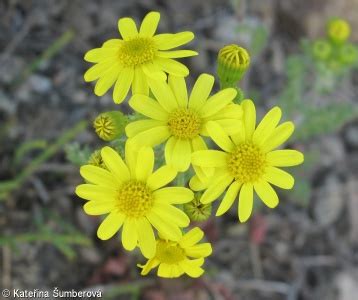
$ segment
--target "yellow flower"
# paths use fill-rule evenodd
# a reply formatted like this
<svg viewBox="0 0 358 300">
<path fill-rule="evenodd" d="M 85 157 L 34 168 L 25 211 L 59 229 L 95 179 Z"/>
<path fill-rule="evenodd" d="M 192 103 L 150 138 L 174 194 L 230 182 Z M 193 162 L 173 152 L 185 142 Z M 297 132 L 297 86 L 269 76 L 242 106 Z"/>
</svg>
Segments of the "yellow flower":
<svg viewBox="0 0 358 300">
<path fill-rule="evenodd" d="M 155 256 L 149 260 L 144 266 L 139 266 L 143 268 L 141 275 L 147 275 L 151 270 L 159 265 L 158 272 L 158 277 L 171 278 L 177 278 L 185 273 L 192 277 L 196 278 L 202 275 L 204 271 L 201 267 L 204 262 L 204 257 L 209 256 L 212 252 L 212 248 L 210 243 L 196 244 L 202 239 L 204 235 L 203 231 L 197 227 L 195 227 L 183 236 L 177 241 L 172 241 L 158 238 Z"/>
<path fill-rule="evenodd" d="M 151 89 L 157 101 L 149 97 L 142 95 L 135 95 L 130 99 L 129 104 L 134 110 L 149 118 L 148 119 L 136 121 L 128 124 L 125 129 L 128 137 L 135 143 L 143 145 L 154 146 L 166 141 L 165 152 L 166 163 L 181 172 L 185 171 L 190 167 L 191 155 L 193 151 L 208 149 L 202 137 L 203 136 L 209 136 L 206 126 L 209 121 L 213 121 L 217 124 L 219 124 L 230 134 L 236 133 L 241 123 L 242 110 L 240 106 L 232 103 L 236 95 L 236 90 L 232 88 L 224 89 L 209 98 L 214 82 L 214 77 L 207 74 L 203 74 L 197 79 L 189 98 L 188 95 L 186 85 L 184 78 L 170 75 L 168 84 L 158 81 L 150 81 Z"/>
<path fill-rule="evenodd" d="M 122 242 L 124 249 L 133 250 L 138 244 L 141 251 L 146 258 L 154 257 L 156 245 L 155 238 L 152 226 L 154 226 L 163 237 L 174 240 L 181 239 L 181 231 L 179 227 L 185 227 L 189 225 L 190 220 L 184 212 L 173 205 L 189 202 L 193 199 L 193 191 L 183 187 L 162 187 L 174 179 L 177 173 L 170 166 L 163 166 L 153 173 L 154 159 L 154 150 L 146 146 L 138 150 L 130 146 L 127 141 L 125 148 L 125 161 L 123 161 L 119 154 L 110 147 L 104 147 L 101 151 L 102 158 L 108 170 L 91 165 L 82 166 L 80 170 L 81 175 L 90 184 L 82 184 L 76 187 L 76 195 L 88 201 L 84 206 L 84 211 L 90 215 L 98 215 L 109 214 L 100 225 L 97 232 L 98 237 L 103 240 L 110 239 L 122 226 Z"/>
<path fill-rule="evenodd" d="M 148 83 L 148 78 L 165 81 L 167 73 L 179 76 L 186 76 L 190 73 L 187 67 L 173 59 L 197 55 L 197 51 L 185 50 L 166 51 L 188 43 L 194 38 L 194 33 L 187 31 L 174 34 L 165 33 L 154 35 L 159 22 L 160 16 L 159 12 L 150 12 L 145 16 L 138 32 L 136 24 L 132 18 L 121 18 L 118 22 L 118 29 L 123 39 L 111 39 L 104 43 L 101 48 L 92 49 L 86 53 L 84 59 L 89 62 L 96 63 L 84 75 L 84 79 L 88 82 L 98 80 L 94 91 L 97 96 L 103 96 L 114 84 L 113 95 L 114 103 L 121 103 L 125 98 L 131 86 L 133 95 L 138 93 L 148 95 L 149 90 Z"/>
<path fill-rule="evenodd" d="M 243 127 L 239 134 L 229 137 L 219 125 L 214 123 L 208 123 L 208 130 L 215 143 L 225 151 L 215 150 L 204 150 L 193 153 L 192 158 L 193 165 L 216 168 L 215 175 L 206 183 L 202 183 L 195 175 L 189 185 L 195 190 L 206 189 L 201 198 L 201 203 L 210 203 L 216 199 L 229 187 L 217 211 L 217 217 L 223 214 L 231 207 L 239 192 L 238 214 L 240 222 L 245 222 L 250 217 L 253 206 L 253 195 L 254 189 L 257 194 L 268 207 L 273 208 L 278 205 L 279 199 L 271 184 L 284 189 L 291 189 L 294 184 L 294 178 L 288 173 L 278 168 L 297 165 L 302 163 L 304 158 L 301 152 L 294 150 L 273 150 L 288 139 L 294 131 L 294 126 L 292 122 L 284 122 L 278 126 L 281 116 L 281 111 L 277 106 L 269 111 L 256 128 L 256 113 L 254 103 L 250 100 L 244 100 L 242 104 L 243 112 Z"/>
<path fill-rule="evenodd" d="M 327 31 L 328 36 L 333 42 L 338 43 L 344 43 L 349 37 L 351 32 L 351 28 L 348 22 L 343 19 L 337 18 L 335 18 L 328 22 Z"/>
</svg>

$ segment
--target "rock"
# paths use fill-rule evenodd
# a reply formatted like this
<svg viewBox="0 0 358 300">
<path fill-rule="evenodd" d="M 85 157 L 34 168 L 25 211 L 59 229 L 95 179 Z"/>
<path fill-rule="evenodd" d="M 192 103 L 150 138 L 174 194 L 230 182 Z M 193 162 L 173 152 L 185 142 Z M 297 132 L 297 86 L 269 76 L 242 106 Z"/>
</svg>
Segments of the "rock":
<svg viewBox="0 0 358 300">
<path fill-rule="evenodd" d="M 324 182 L 314 193 L 314 205 L 313 212 L 316 219 L 319 224 L 323 226 L 328 226 L 335 222 L 341 213 L 343 209 L 345 201 L 343 185 L 335 175 L 329 175 Z"/>
<path fill-rule="evenodd" d="M 352 126 L 348 127 L 344 134 L 345 140 L 348 145 L 354 149 L 357 149 L 358 147 L 358 126 L 356 125 L 357 126 Z"/>
<path fill-rule="evenodd" d="M 41 94 L 43 94 L 47 93 L 51 90 L 52 84 L 50 79 L 46 77 L 41 75 L 34 74 L 30 76 L 28 80 L 31 88 L 32 90 Z"/>
</svg>

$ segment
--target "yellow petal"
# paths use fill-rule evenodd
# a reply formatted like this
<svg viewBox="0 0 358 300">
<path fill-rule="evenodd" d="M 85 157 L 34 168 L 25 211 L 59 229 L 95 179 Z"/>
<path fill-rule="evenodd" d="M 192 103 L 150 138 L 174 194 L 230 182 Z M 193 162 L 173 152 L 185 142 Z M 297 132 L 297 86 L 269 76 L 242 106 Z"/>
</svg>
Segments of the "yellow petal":
<svg viewBox="0 0 358 300">
<path fill-rule="evenodd" d="M 159 65 L 152 63 L 154 62 L 150 62 L 143 65 L 142 64 L 142 69 L 144 73 L 148 78 L 153 78 L 151 79 L 162 81 L 166 81 L 167 77 L 166 73 L 162 71 Z"/>
<path fill-rule="evenodd" d="M 304 161 L 304 157 L 302 153 L 296 150 L 289 150 L 285 149 L 287 150 L 278 150 L 272 151 L 266 154 L 266 158 L 268 163 L 273 166 L 280 167 L 284 167 L 295 166 L 300 164 Z"/>
<path fill-rule="evenodd" d="M 159 277 L 166 278 L 173 278 L 172 271 L 172 264 L 162 263 L 161 263 L 158 268 L 158 270 L 157 274 Z"/>
<path fill-rule="evenodd" d="M 81 198 L 86 200 L 101 201 L 109 201 L 115 198 L 117 193 L 115 188 L 111 188 L 90 184 L 81 184 L 76 187 L 76 189 L 75 193 Z"/>
<path fill-rule="evenodd" d="M 284 189 L 290 189 L 293 187 L 294 183 L 294 177 L 285 171 L 275 167 L 268 167 L 266 170 L 264 176 L 263 174 L 263 179 L 264 179 L 270 183 Z"/>
<path fill-rule="evenodd" d="M 158 51 L 157 54 L 159 57 L 166 58 L 181 58 L 194 56 L 198 55 L 198 52 L 190 50 L 176 50 L 172 51 Z"/>
<path fill-rule="evenodd" d="M 143 266 L 138 265 L 138 266 L 143 268 L 141 272 L 141 275 L 147 275 L 151 270 L 159 265 L 160 261 L 154 257 L 154 258 L 148 260 L 148 262 Z"/>
<path fill-rule="evenodd" d="M 134 70 L 132 69 L 123 69 L 120 73 L 119 75 L 116 83 L 113 90 L 113 97 L 115 104 L 119 104 L 124 100 L 128 93 L 133 80 L 134 74 Z"/>
<path fill-rule="evenodd" d="M 240 188 L 242 184 L 237 181 L 234 181 L 230 186 L 227 191 L 222 201 L 221 202 L 219 207 L 216 213 L 216 216 L 220 216 L 222 215 L 229 210 L 236 198 L 238 194 Z"/>
<path fill-rule="evenodd" d="M 96 80 L 105 74 L 110 68 L 115 67 L 119 69 L 121 69 L 120 68 L 119 64 L 114 61 L 116 60 L 106 60 L 97 64 L 96 64 L 87 70 L 84 75 L 84 79 L 86 82 L 90 82 Z"/>
<path fill-rule="evenodd" d="M 133 144 L 139 146 L 148 146 L 153 147 L 162 143 L 171 135 L 167 126 L 159 126 L 147 130 L 140 133 L 130 139 Z"/>
<path fill-rule="evenodd" d="M 174 147 L 176 143 L 177 138 L 173 136 L 171 136 L 166 143 L 165 148 L 165 160 L 168 165 L 170 165 L 172 161 L 172 156 Z"/>
<path fill-rule="evenodd" d="M 219 176 L 211 181 L 209 186 L 207 190 L 203 193 L 200 199 L 200 203 L 206 204 L 211 202 L 215 200 L 224 192 L 228 185 L 232 182 L 233 178 L 231 175 L 225 172 L 223 175 Z"/>
<path fill-rule="evenodd" d="M 122 45 L 123 41 L 122 39 L 110 39 L 103 43 L 102 48 L 116 48 L 117 51 L 118 47 Z"/>
<path fill-rule="evenodd" d="M 127 141 L 125 144 L 125 159 L 126 165 L 127 165 L 131 175 L 131 178 L 135 178 L 135 174 L 137 162 L 137 152 L 138 148 L 134 146 L 132 142 L 131 144 L 131 140 L 127 140 Z"/>
<path fill-rule="evenodd" d="M 214 121 L 221 126 L 226 133 L 227 135 L 231 136 L 239 134 L 243 129 L 243 124 L 242 120 L 234 119 L 220 119 Z"/>
<path fill-rule="evenodd" d="M 159 12 L 155 12 L 151 11 L 153 12 L 149 12 L 144 18 L 140 27 L 140 28 L 139 32 L 141 36 L 151 37 L 154 35 L 158 25 L 160 18 L 160 14 Z"/>
<path fill-rule="evenodd" d="M 108 215 L 100 225 L 97 231 L 97 236 L 102 240 L 107 240 L 109 239 L 118 232 L 122 225 L 124 221 L 124 216 L 120 214 L 113 212 Z"/>
<path fill-rule="evenodd" d="M 184 247 L 184 248 L 193 246 L 194 245 L 198 243 L 204 236 L 204 232 L 198 227 L 195 227 L 189 231 L 183 236 L 179 242 L 180 246 Z"/>
<path fill-rule="evenodd" d="M 154 152 L 152 148 L 148 147 L 144 147 L 139 150 L 138 154 L 139 160 L 137 161 L 136 172 L 136 179 L 139 181 L 146 182 L 147 178 L 152 174 L 154 165 Z"/>
<path fill-rule="evenodd" d="M 154 191 L 164 186 L 172 181 L 173 181 L 177 174 L 177 171 L 173 168 L 169 166 L 162 166 L 162 167 L 158 169 L 152 174 L 148 177 L 147 184 L 150 189 Z"/>
<path fill-rule="evenodd" d="M 255 191 L 257 194 L 262 200 L 269 208 L 273 208 L 277 206 L 279 202 L 278 196 L 277 195 L 275 191 L 267 181 L 263 180 L 262 180 L 255 183 L 254 186 Z"/>
<path fill-rule="evenodd" d="M 189 73 L 189 69 L 183 64 L 175 60 L 168 58 L 157 57 L 154 62 L 154 64 L 157 64 L 163 70 L 169 74 L 171 74 L 177 76 L 181 76 L 186 77 Z"/>
<path fill-rule="evenodd" d="M 238 210 L 238 214 L 240 222 L 246 222 L 249 218 L 251 216 L 253 205 L 253 185 L 249 183 L 244 183 L 240 191 L 239 200 Z"/>
<path fill-rule="evenodd" d="M 212 252 L 212 248 L 210 243 L 203 243 L 201 244 L 186 248 L 185 251 L 188 256 L 196 258 L 205 257 L 209 256 Z"/>
<path fill-rule="evenodd" d="M 278 107 L 274 107 L 269 111 L 261 121 L 254 132 L 253 137 L 253 142 L 257 144 L 262 144 L 273 132 L 273 131 L 279 122 L 282 114 L 281 109 Z"/>
<path fill-rule="evenodd" d="M 135 23 L 133 19 L 131 18 L 126 18 L 128 17 L 119 19 L 118 24 L 118 29 L 121 35 L 124 40 L 129 40 L 134 37 L 138 35 L 138 31 Z"/>
<path fill-rule="evenodd" d="M 114 48 L 105 48 L 101 47 L 103 48 L 98 48 L 92 49 L 85 53 L 84 60 L 88 62 L 97 63 L 104 60 L 109 59 L 115 59 L 116 55 L 118 49 Z"/>
<path fill-rule="evenodd" d="M 194 34 L 192 32 L 186 31 L 187 32 L 182 32 L 174 34 L 159 34 L 153 37 L 157 46 L 159 50 L 166 50 L 178 47 L 189 42 L 194 38 Z"/>
<path fill-rule="evenodd" d="M 178 108 L 178 105 L 175 97 L 172 91 L 167 83 L 162 81 L 154 80 L 149 80 L 149 84 L 152 92 L 155 97 L 160 105 L 165 110 L 169 113 Z"/>
<path fill-rule="evenodd" d="M 138 134 L 152 128 L 157 127 L 163 126 L 165 123 L 162 121 L 155 120 L 149 119 L 145 119 L 147 120 L 141 120 L 132 122 L 127 125 L 125 129 L 126 133 L 126 134 L 129 138 L 133 137 Z"/>
<path fill-rule="evenodd" d="M 135 219 L 130 219 L 126 218 L 123 224 L 122 235 L 122 242 L 123 246 L 126 250 L 131 251 L 137 246 L 138 237 L 137 234 L 136 223 Z"/>
<path fill-rule="evenodd" d="M 113 67 L 107 71 L 97 82 L 95 86 L 94 93 L 98 96 L 103 96 L 113 85 L 116 81 L 119 75 L 120 70 L 118 68 L 114 67 Z"/>
<path fill-rule="evenodd" d="M 168 239 L 174 241 L 178 241 L 181 237 L 181 231 L 178 226 L 170 222 L 168 222 L 164 220 L 157 214 L 153 211 L 151 211 L 151 213 L 146 217 L 149 221 L 158 231 L 165 239 Z"/>
<path fill-rule="evenodd" d="M 186 227 L 189 225 L 190 221 L 189 217 L 181 210 L 171 205 L 162 203 L 155 203 L 155 204 L 152 209 L 157 214 L 165 221 L 170 223 L 174 223 L 176 225 L 180 227 Z"/>
<path fill-rule="evenodd" d="M 206 167 L 223 167 L 227 166 L 227 164 L 228 154 L 222 151 L 214 150 L 200 150 L 202 151 L 197 151 L 192 154 L 192 163 L 199 166 Z"/>
<path fill-rule="evenodd" d="M 235 146 L 234 144 L 226 133 L 223 129 L 217 122 L 213 121 L 209 121 L 206 125 L 208 131 L 210 136 L 217 145 L 222 149 L 227 152 L 231 152 L 233 151 Z"/>
<path fill-rule="evenodd" d="M 256 124 L 256 110 L 253 102 L 252 101 L 247 99 L 248 100 L 244 100 L 241 104 L 242 109 L 243 107 L 243 118 L 245 130 L 245 133 L 246 139 L 250 139 L 252 136 L 254 132 Z"/>
<path fill-rule="evenodd" d="M 175 144 L 173 150 L 171 157 L 171 164 L 174 168 L 180 172 L 184 172 L 190 167 L 191 157 L 191 149 L 190 142 L 187 140 L 181 139 L 177 139 Z"/>
<path fill-rule="evenodd" d="M 142 69 L 143 68 L 136 68 L 134 72 L 133 82 L 132 89 L 132 94 L 139 94 L 148 95 L 149 93 L 149 87 L 146 76 L 145 75 Z"/>
<path fill-rule="evenodd" d="M 189 98 L 189 107 L 193 109 L 199 110 L 204 104 L 208 98 L 210 94 L 213 87 L 214 83 L 215 80 L 213 76 L 208 74 L 201 74 L 195 83 Z"/>
<path fill-rule="evenodd" d="M 232 101 L 235 97 L 237 93 L 236 89 L 231 88 L 227 88 L 227 89 L 222 90 L 210 97 L 206 102 L 200 109 L 201 116 L 204 118 L 210 117 L 214 115 L 214 114 L 218 112 Z"/>
<path fill-rule="evenodd" d="M 112 201 L 99 201 L 95 200 L 97 201 L 88 201 L 83 207 L 84 210 L 86 214 L 91 215 L 99 215 L 106 214 L 112 211 L 114 211 L 113 210 L 115 206 L 115 201 L 111 200 Z"/>
<path fill-rule="evenodd" d="M 162 108 L 158 102 L 147 96 L 141 95 L 133 95 L 129 101 L 129 105 L 136 111 L 148 117 L 156 120 L 165 121 L 168 119 L 168 113 Z"/>
<path fill-rule="evenodd" d="M 104 169 L 96 166 L 90 165 L 85 165 L 80 168 L 80 172 L 81 176 L 87 180 L 89 182 L 100 185 L 106 187 L 113 188 L 117 187 L 119 183 L 111 173 Z"/>
<path fill-rule="evenodd" d="M 189 202 L 193 200 L 194 196 L 193 192 L 189 189 L 182 187 L 165 187 L 167 188 L 162 188 L 153 192 L 153 195 L 156 201 L 163 203 L 178 204 L 183 204 Z"/>
<path fill-rule="evenodd" d="M 124 162 L 120 156 L 113 148 L 109 147 L 103 147 L 101 151 L 101 156 L 106 166 L 110 171 L 116 178 L 116 179 L 121 182 L 130 180 L 130 175 L 129 170 L 127 166 Z"/>
<path fill-rule="evenodd" d="M 197 175 L 196 175 L 192 177 L 189 182 L 189 187 L 194 191 L 198 191 L 206 189 L 208 186 L 206 182 L 201 181 Z"/>
<path fill-rule="evenodd" d="M 213 117 L 207 119 L 212 120 L 230 119 L 234 119 L 237 120 L 241 119 L 243 115 L 243 111 L 241 106 L 237 104 L 232 103 L 230 104 L 229 104 L 216 113 Z"/>
<path fill-rule="evenodd" d="M 149 222 L 146 218 L 141 218 L 136 220 L 136 229 L 138 237 L 138 241 L 139 247 L 144 257 L 149 258 L 150 258 L 154 257 L 156 250 L 156 243 L 154 233 L 152 227 Z"/>
<path fill-rule="evenodd" d="M 261 147 L 264 152 L 268 152 L 279 146 L 285 142 L 292 134 L 294 130 L 294 124 L 291 122 L 285 122 L 280 125 L 274 129 L 272 133 L 266 140 Z"/>
<path fill-rule="evenodd" d="M 180 260 L 179 264 L 183 269 L 186 274 L 193 278 L 197 278 L 201 276 L 204 272 L 204 270 L 200 267 L 197 266 L 196 263 L 192 263 L 192 260 L 189 260 L 185 259 L 181 261 Z"/>
<path fill-rule="evenodd" d="M 187 107 L 188 99 L 187 89 L 185 79 L 182 77 L 173 75 L 169 75 L 168 80 L 169 85 L 174 94 L 177 101 L 178 106 L 181 107 Z"/>
</svg>

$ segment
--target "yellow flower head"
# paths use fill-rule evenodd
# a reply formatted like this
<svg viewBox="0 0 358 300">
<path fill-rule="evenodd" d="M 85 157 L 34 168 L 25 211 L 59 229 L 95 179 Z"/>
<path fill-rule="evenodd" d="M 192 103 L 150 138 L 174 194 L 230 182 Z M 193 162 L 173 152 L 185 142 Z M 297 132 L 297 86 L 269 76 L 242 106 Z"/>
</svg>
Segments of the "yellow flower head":
<svg viewBox="0 0 358 300">
<path fill-rule="evenodd" d="M 207 74 L 202 74 L 197 80 L 189 97 L 188 96 L 186 85 L 184 78 L 170 75 L 168 84 L 158 81 L 150 81 L 151 89 L 156 100 L 143 95 L 135 95 L 130 99 L 129 104 L 133 109 L 147 117 L 148 119 L 136 121 L 128 124 L 125 130 L 127 135 L 134 143 L 143 145 L 154 146 L 166 141 L 165 152 L 166 163 L 173 166 L 177 171 L 185 171 L 189 168 L 191 159 L 191 153 L 194 151 L 208 149 L 202 137 L 209 135 L 206 125 L 211 121 L 222 126 L 228 134 L 235 134 L 240 127 L 242 112 L 240 105 L 233 104 L 232 101 L 236 95 L 236 90 L 232 88 L 227 88 L 211 96 L 210 95 L 214 82 L 214 77 Z"/>
<path fill-rule="evenodd" d="M 145 16 L 138 32 L 136 24 L 132 18 L 121 18 L 118 22 L 118 29 L 123 39 L 111 39 L 104 43 L 101 48 L 92 49 L 86 53 L 84 59 L 89 62 L 96 63 L 84 75 L 84 79 L 88 82 L 98 80 L 95 86 L 95 94 L 99 96 L 104 95 L 114 84 L 113 95 L 114 103 L 121 103 L 125 98 L 131 86 L 133 94 L 143 94 L 148 95 L 149 91 L 148 82 L 148 78 L 165 81 L 167 73 L 179 76 L 186 76 L 190 73 L 186 66 L 173 59 L 197 55 L 197 51 L 185 50 L 166 51 L 188 43 L 195 37 L 192 32 L 182 32 L 174 34 L 155 34 L 159 21 L 161 15 L 157 12 L 150 12 Z"/>
<path fill-rule="evenodd" d="M 210 243 L 206 243 L 196 244 L 202 239 L 204 235 L 203 231 L 197 227 L 195 227 L 183 236 L 178 241 L 174 241 L 163 239 L 158 239 L 157 243 L 155 256 L 149 260 L 144 266 L 139 266 L 143 268 L 141 275 L 147 275 L 151 270 L 159 265 L 158 272 L 158 277 L 171 278 L 179 277 L 185 273 L 191 277 L 196 278 L 202 275 L 204 271 L 201 267 L 204 262 L 204 257 L 209 256 L 212 252 L 212 248 Z"/>
<path fill-rule="evenodd" d="M 189 184 L 195 190 L 206 189 L 201 198 L 201 203 L 210 203 L 216 199 L 228 188 L 216 214 L 218 216 L 224 214 L 232 205 L 239 193 L 238 215 L 241 222 L 245 222 L 250 217 L 253 206 L 253 191 L 257 194 L 268 207 L 273 208 L 278 205 L 279 199 L 271 184 L 284 189 L 291 189 L 294 184 L 294 178 L 288 173 L 278 168 L 298 165 L 302 163 L 304 158 L 301 152 L 294 150 L 274 150 L 288 139 L 294 131 L 294 126 L 292 122 L 284 122 L 278 126 L 281 116 L 281 110 L 277 107 L 272 108 L 256 127 L 256 113 L 254 103 L 250 100 L 244 100 L 242 104 L 243 112 L 243 125 L 239 134 L 228 136 L 221 126 L 213 122 L 208 123 L 208 131 L 214 142 L 224 151 L 216 150 L 203 150 L 193 153 L 192 158 L 193 165 L 204 167 L 216 167 L 215 175 L 205 185 L 196 174 Z"/>
<path fill-rule="evenodd" d="M 122 226 L 122 244 L 125 249 L 132 250 L 138 245 L 144 256 L 150 258 L 154 256 L 156 247 L 154 232 L 152 226 L 157 229 L 160 234 L 166 238 L 176 241 L 182 237 L 180 227 L 187 227 L 190 221 L 187 215 L 182 211 L 174 206 L 174 204 L 182 204 L 193 200 L 193 191 L 183 187 L 163 187 L 175 178 L 177 172 L 168 166 L 164 166 L 153 172 L 154 160 L 154 154 L 153 149 L 146 147 L 138 149 L 131 147 L 127 142 L 125 149 L 125 161 L 123 161 L 119 154 L 110 147 L 104 147 L 101 151 L 102 158 L 108 170 L 91 165 L 82 166 L 80 170 L 81 175 L 88 183 L 77 186 L 76 193 L 79 197 L 89 201 L 84 205 L 84 211 L 90 215 L 99 215 L 108 214 L 99 227 L 97 233 L 98 237 L 103 240 L 110 239 Z"/>
<path fill-rule="evenodd" d="M 328 38 L 329 37 L 333 42 L 338 43 L 344 43 L 349 37 L 351 32 L 351 28 L 348 22 L 342 19 L 339 18 L 331 20 L 328 24 L 327 29 Z"/>
</svg>

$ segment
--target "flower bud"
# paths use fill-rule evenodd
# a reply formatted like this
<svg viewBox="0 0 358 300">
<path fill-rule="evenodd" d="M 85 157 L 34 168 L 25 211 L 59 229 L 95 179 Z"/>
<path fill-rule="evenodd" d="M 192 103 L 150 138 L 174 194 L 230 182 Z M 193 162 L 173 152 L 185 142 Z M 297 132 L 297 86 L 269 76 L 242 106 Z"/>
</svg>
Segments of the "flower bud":
<svg viewBox="0 0 358 300">
<path fill-rule="evenodd" d="M 124 116 L 121 112 L 117 111 L 109 111 L 111 112 L 100 113 L 94 121 L 93 125 L 98 136 L 105 141 L 112 141 L 120 136 L 124 133 L 124 129 L 128 121 L 126 116 Z"/>
<path fill-rule="evenodd" d="M 183 209 L 184 207 L 184 212 L 189 216 L 190 220 L 195 221 L 204 221 L 208 219 L 211 215 L 212 207 L 211 203 L 207 204 L 202 204 L 200 201 L 201 193 L 196 193 L 195 197 L 194 198 L 191 202 L 184 204 Z"/>
<path fill-rule="evenodd" d="M 332 40 L 332 42 L 339 44 L 344 43 L 349 37 L 351 32 L 351 28 L 348 22 L 342 19 L 336 18 L 338 19 L 334 19 L 329 22 L 328 21 L 327 32 L 328 37 Z"/>
<path fill-rule="evenodd" d="M 356 46 L 352 44 L 345 44 L 341 46 L 339 50 L 339 61 L 344 64 L 347 65 L 353 65 L 358 62 L 358 50 Z"/>
<path fill-rule="evenodd" d="M 221 85 L 224 87 L 235 86 L 242 77 L 248 68 L 250 64 L 250 57 L 246 49 L 234 44 L 232 44 L 224 47 L 220 50 L 217 58 L 218 62 L 218 68 L 217 70 Z"/>
<path fill-rule="evenodd" d="M 107 168 L 102 158 L 101 154 L 101 150 L 95 150 L 91 155 L 87 163 L 91 165 L 92 165 L 103 168 L 103 169 L 107 169 Z"/>
<path fill-rule="evenodd" d="M 313 43 L 313 48 L 312 50 L 314 57 L 320 60 L 325 60 L 329 58 L 332 52 L 332 48 L 330 43 L 328 41 L 324 40 L 318 40 Z"/>
</svg>

